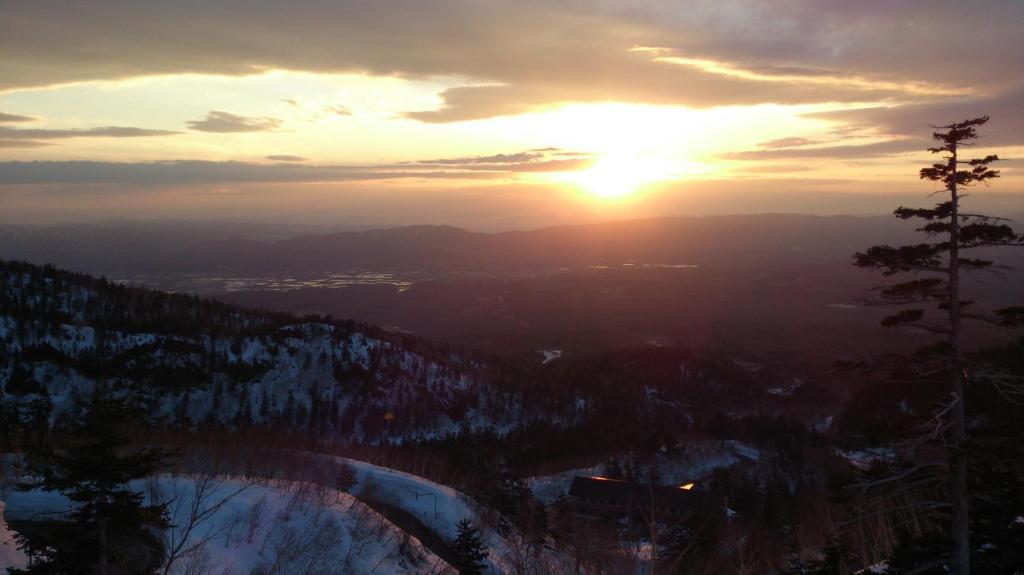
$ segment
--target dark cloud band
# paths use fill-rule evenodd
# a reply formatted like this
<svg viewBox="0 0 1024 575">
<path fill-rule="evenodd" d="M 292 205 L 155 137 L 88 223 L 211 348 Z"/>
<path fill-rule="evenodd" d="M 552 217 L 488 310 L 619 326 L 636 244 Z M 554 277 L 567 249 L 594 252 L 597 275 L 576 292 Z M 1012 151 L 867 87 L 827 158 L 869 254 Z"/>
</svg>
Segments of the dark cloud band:
<svg viewBox="0 0 1024 575">
<path fill-rule="evenodd" d="M 898 2 L 851 2 L 847 0 L 740 1 L 696 0 L 683 9 L 673 0 L 634 3 L 625 11 L 618 2 L 571 0 L 530 0 L 501 3 L 452 0 L 379 2 L 294 0 L 285 11 L 276 0 L 250 0 L 241 11 L 231 2 L 99 0 L 85 4 L 38 0 L 9 6 L 0 22 L 6 57 L 0 59 L 0 90 L 74 82 L 184 73 L 247 75 L 276 69 L 421 78 L 463 78 L 474 84 L 446 90 L 440 109 L 410 111 L 408 117 L 427 122 L 449 122 L 516 114 L 562 102 L 626 101 L 699 107 L 772 103 L 870 102 L 916 94 L 912 87 L 928 85 L 977 93 L 1004 93 L 1019 83 L 1024 67 L 1018 55 L 1024 48 L 1018 24 L 1024 20 L 1024 4 L 1015 0 L 985 0 L 984 9 L 952 0 L 910 0 Z M 273 118 L 241 123 L 225 116 L 196 120 L 192 129 L 229 132 L 274 129 Z M 667 53 L 678 59 L 710 62 L 711 66 L 673 65 L 657 59 Z M 76 50 L 60 50 L 66 30 L 75 30 Z M 636 46 L 664 46 L 638 51 Z"/>
</svg>

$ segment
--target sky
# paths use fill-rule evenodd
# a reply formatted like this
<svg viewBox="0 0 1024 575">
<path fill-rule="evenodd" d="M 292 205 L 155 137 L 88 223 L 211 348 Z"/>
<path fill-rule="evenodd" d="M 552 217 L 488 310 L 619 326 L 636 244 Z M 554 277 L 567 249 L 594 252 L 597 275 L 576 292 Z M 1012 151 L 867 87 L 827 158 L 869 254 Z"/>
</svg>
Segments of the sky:
<svg viewBox="0 0 1024 575">
<path fill-rule="evenodd" d="M 1003 178 L 977 194 L 981 207 L 1024 214 L 1024 98 L 1024 2 L 1017 0 L 816 0 L 476 1 L 250 0 L 92 0 L 88 2 L 0 0 L 0 223 L 45 223 L 123 218 L 255 221 L 358 225 L 451 224 L 483 231 L 655 215 L 770 212 L 882 214 L 902 203 L 927 203 L 934 184 L 918 181 L 917 170 L 934 160 L 925 150 L 934 125 L 991 115 L 975 153 L 1003 155 Z"/>
</svg>

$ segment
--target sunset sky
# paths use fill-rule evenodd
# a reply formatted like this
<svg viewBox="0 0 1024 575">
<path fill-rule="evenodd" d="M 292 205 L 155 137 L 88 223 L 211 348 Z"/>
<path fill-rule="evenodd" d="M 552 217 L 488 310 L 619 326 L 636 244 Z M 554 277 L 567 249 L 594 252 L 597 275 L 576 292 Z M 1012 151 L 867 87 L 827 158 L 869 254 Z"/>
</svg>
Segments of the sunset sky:
<svg viewBox="0 0 1024 575">
<path fill-rule="evenodd" d="M 1006 155 L 1002 180 L 977 195 L 994 207 L 1023 211 L 1024 127 L 1024 5 L 1020 0 L 536 1 L 209 1 L 0 1 L 0 221 L 34 223 L 115 218 L 180 218 L 351 224 L 448 223 L 476 229 L 508 229 L 609 218 L 653 215 L 756 212 L 885 213 L 897 202 L 925 201 L 931 185 L 916 179 L 917 168 L 927 161 L 929 126 L 986 114 L 992 117 L 977 152 Z"/>
</svg>

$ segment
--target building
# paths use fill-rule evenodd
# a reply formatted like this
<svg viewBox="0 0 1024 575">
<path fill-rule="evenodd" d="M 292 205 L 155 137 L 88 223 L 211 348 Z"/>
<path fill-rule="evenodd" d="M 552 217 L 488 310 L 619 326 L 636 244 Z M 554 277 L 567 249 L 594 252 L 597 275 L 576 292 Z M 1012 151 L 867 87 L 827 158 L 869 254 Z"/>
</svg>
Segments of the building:
<svg viewBox="0 0 1024 575">
<path fill-rule="evenodd" d="M 600 515 L 618 515 L 626 513 L 641 513 L 648 516 L 653 512 L 655 517 L 675 518 L 687 516 L 710 508 L 710 502 L 706 493 L 692 490 L 693 484 L 687 484 L 679 486 L 657 486 L 601 477 L 582 477 L 578 476 L 573 479 L 569 492 L 571 503 L 578 511 Z"/>
</svg>

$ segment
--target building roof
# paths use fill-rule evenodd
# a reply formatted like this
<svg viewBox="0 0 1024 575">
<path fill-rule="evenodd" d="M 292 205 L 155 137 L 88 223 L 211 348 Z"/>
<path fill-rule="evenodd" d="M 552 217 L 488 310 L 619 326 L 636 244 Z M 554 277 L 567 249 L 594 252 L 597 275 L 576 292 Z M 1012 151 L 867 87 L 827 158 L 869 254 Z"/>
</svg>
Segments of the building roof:
<svg viewBox="0 0 1024 575">
<path fill-rule="evenodd" d="M 683 513 L 704 505 L 706 501 L 704 494 L 679 487 L 649 485 L 600 477 L 577 477 L 573 479 L 569 492 L 570 497 L 588 503 L 640 509 L 652 507 L 674 513 Z"/>
</svg>

